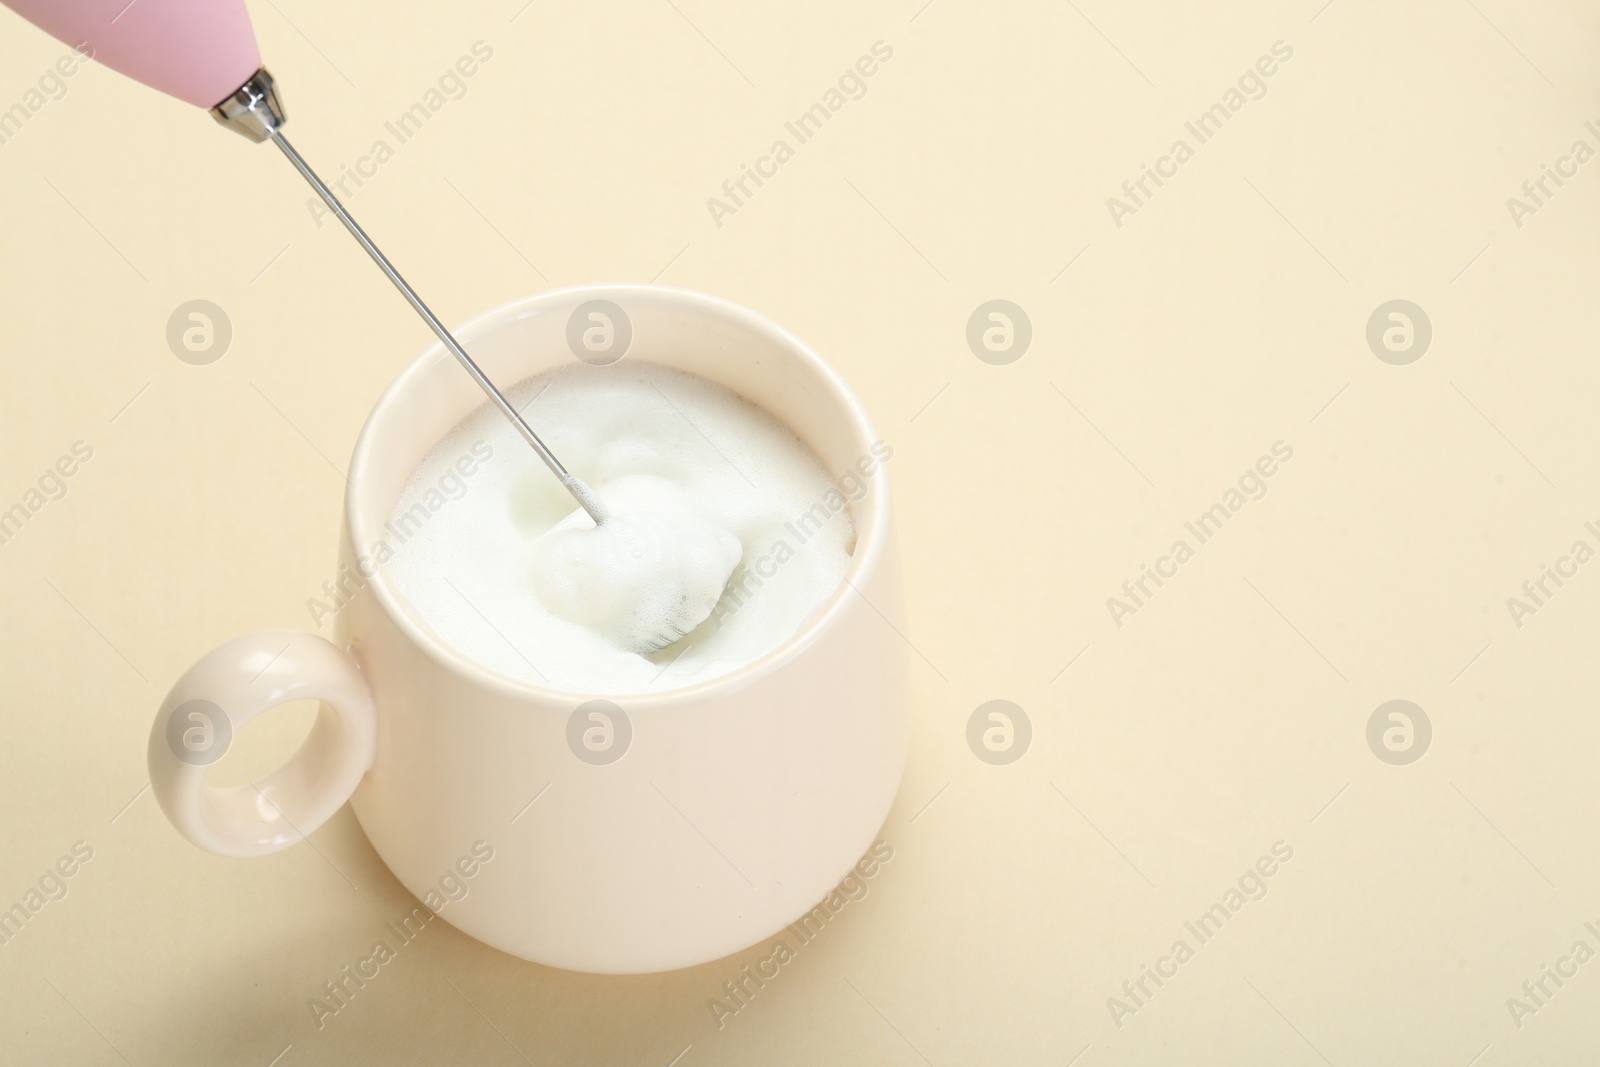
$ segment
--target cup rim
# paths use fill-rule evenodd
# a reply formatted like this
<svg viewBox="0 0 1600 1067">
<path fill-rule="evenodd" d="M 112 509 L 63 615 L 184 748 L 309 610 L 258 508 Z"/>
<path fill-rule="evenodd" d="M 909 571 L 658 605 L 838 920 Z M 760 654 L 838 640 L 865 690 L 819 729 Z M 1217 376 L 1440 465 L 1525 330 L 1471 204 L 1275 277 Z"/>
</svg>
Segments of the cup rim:
<svg viewBox="0 0 1600 1067">
<path fill-rule="evenodd" d="M 407 608 L 390 581 L 385 565 L 378 565 L 366 583 L 387 619 L 413 644 L 437 664 L 471 682 L 519 700 L 565 705 L 594 698 L 625 702 L 629 714 L 674 708 L 732 695 L 793 662 L 829 630 L 838 626 L 851 595 L 865 597 L 858 591 L 863 578 L 881 565 L 890 529 L 889 473 L 885 464 L 877 471 L 877 505 L 870 509 L 870 524 L 863 524 L 858 510 L 851 511 L 856 525 L 856 546 L 840 583 L 785 641 L 732 671 L 680 687 L 633 693 L 600 693 L 526 681 L 489 668 L 442 640 Z M 728 299 L 690 289 L 639 283 L 594 283 L 540 291 L 491 307 L 451 330 L 464 347 L 478 334 L 519 318 L 530 309 L 594 299 L 644 299 L 690 307 L 721 316 L 783 348 L 807 367 L 849 420 L 860 444 L 869 449 L 879 438 L 867 412 L 842 376 L 806 342 L 764 315 Z M 385 412 L 424 377 L 441 358 L 451 358 L 440 341 L 434 341 L 397 374 L 375 402 L 364 423 L 353 450 L 344 502 L 345 536 L 351 547 L 372 543 L 377 536 L 364 520 L 361 501 Z M 787 428 L 788 420 L 768 412 Z"/>
</svg>

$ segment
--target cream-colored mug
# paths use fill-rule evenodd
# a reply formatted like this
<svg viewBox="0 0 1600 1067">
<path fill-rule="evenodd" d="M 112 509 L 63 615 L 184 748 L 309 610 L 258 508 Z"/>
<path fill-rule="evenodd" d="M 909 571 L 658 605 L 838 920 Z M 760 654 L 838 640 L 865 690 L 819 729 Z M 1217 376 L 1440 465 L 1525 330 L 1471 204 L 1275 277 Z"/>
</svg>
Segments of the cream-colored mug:
<svg viewBox="0 0 1600 1067">
<path fill-rule="evenodd" d="M 400 488 L 426 452 L 484 398 L 437 344 L 408 366 L 380 398 L 354 447 L 340 541 L 340 588 L 353 597 L 336 612 L 334 644 L 308 632 L 262 631 L 233 639 L 207 654 L 177 681 L 155 717 L 148 749 L 153 792 L 178 831 L 202 848 L 236 857 L 271 853 L 305 839 L 349 800 L 372 845 L 401 883 L 452 924 L 485 943 L 538 963 L 589 972 L 642 973 L 694 965 L 752 945 L 806 913 L 836 885 L 871 845 L 896 794 L 909 743 L 908 649 L 896 625 L 901 599 L 898 557 L 891 526 L 885 447 L 844 380 L 801 340 L 749 309 L 703 294 L 654 286 L 603 285 L 546 292 L 491 310 L 457 334 L 492 379 L 507 385 L 575 358 L 656 362 L 720 382 L 786 422 L 850 491 L 857 541 L 844 582 L 785 643 L 734 672 L 676 690 L 605 698 L 525 683 L 484 668 L 444 643 L 411 613 L 377 559 Z M 242 725 L 276 705 L 309 697 L 323 704 L 296 755 L 265 779 L 227 789 L 207 785 L 207 769 Z"/>
</svg>

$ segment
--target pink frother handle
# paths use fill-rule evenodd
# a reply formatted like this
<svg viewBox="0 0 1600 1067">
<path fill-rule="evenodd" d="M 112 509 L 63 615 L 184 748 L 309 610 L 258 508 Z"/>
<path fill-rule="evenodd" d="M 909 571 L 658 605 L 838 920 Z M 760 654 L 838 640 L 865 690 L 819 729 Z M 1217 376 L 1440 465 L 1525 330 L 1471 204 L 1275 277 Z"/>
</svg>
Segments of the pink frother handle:
<svg viewBox="0 0 1600 1067">
<path fill-rule="evenodd" d="M 127 76 L 203 109 L 215 106 L 243 85 L 263 64 L 244 0 L 123 0 L 0 0 L 48 33 Z"/>
</svg>

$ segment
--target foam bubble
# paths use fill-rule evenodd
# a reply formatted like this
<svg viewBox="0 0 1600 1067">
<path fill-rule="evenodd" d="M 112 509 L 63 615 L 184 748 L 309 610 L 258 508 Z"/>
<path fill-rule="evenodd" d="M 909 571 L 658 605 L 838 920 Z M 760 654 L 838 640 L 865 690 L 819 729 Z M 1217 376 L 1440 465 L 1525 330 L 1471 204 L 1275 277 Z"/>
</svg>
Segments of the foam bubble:
<svg viewBox="0 0 1600 1067">
<path fill-rule="evenodd" d="M 610 484 L 604 501 L 612 516 L 598 526 L 579 508 L 532 545 L 531 583 L 540 601 L 554 615 L 586 627 L 626 652 L 648 653 L 674 643 L 708 619 L 745 550 L 734 534 L 694 513 L 676 484 L 657 476 L 636 476 Z"/>
</svg>

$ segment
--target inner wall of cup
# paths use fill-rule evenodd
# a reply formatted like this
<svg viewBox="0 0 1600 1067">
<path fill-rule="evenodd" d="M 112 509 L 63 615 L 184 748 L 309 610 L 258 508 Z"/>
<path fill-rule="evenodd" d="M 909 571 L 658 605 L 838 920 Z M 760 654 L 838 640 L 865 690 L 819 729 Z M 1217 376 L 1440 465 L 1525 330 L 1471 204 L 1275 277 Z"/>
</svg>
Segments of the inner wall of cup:
<svg viewBox="0 0 1600 1067">
<path fill-rule="evenodd" d="M 622 362 L 644 360 L 695 373 L 724 385 L 770 412 L 814 450 L 835 478 L 869 453 L 873 441 L 835 378 L 794 347 L 796 342 L 745 310 L 696 294 L 595 288 L 554 301 L 539 301 L 494 311 L 457 332 L 457 338 L 502 391 L 528 377 L 577 359 L 566 344 L 566 319 L 581 301 L 606 297 L 623 307 L 632 322 L 634 338 Z M 376 406 L 360 443 L 352 473 L 357 502 L 352 531 L 358 552 L 366 552 L 380 536 L 404 484 L 429 450 L 486 398 L 455 358 L 436 346 L 404 372 Z M 865 557 L 878 517 L 880 495 L 874 490 L 851 504 L 857 534 L 856 561 Z M 529 447 L 526 462 L 543 466 Z"/>
</svg>

